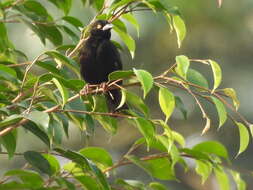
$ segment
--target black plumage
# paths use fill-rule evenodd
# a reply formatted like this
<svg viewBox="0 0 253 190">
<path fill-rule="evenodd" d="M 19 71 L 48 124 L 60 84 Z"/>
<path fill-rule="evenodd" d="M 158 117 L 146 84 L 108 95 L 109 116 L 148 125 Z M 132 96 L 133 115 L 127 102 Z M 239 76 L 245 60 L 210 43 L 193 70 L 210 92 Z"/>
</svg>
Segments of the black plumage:
<svg viewBox="0 0 253 190">
<path fill-rule="evenodd" d="M 122 70 L 122 64 L 119 52 L 118 51 L 114 44 L 110 41 L 112 24 L 105 20 L 97 20 L 90 26 L 88 39 L 85 41 L 79 55 L 80 67 L 82 68 L 80 69 L 81 75 L 86 82 L 90 84 L 100 84 L 108 81 L 108 76 L 112 71 Z M 110 111 L 115 111 L 120 102 L 121 98 L 121 94 L 119 89 L 115 89 L 105 93 L 106 97 L 108 106 Z M 125 104 L 121 109 L 128 108 Z M 121 84 L 121 81 L 116 84 Z"/>
</svg>

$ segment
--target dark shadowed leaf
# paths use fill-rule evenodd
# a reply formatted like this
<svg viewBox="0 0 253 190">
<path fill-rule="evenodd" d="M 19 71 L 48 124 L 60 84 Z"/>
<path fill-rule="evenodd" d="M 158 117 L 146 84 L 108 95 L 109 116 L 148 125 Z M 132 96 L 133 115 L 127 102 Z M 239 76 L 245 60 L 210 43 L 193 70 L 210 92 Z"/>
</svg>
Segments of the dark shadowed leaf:
<svg viewBox="0 0 253 190">
<path fill-rule="evenodd" d="M 52 173 L 51 168 L 49 163 L 40 153 L 33 151 L 28 151 L 24 153 L 24 157 L 28 163 L 32 165 L 33 167 L 37 169 L 43 173 L 44 173 L 50 176 L 51 174 L 52 176 Z"/>
</svg>

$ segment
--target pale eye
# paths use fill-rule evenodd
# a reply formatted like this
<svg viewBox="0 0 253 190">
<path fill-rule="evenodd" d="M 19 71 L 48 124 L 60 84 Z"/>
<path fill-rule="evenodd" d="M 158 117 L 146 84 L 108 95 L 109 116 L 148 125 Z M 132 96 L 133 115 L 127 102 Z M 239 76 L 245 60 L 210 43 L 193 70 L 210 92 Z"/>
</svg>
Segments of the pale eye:
<svg viewBox="0 0 253 190">
<path fill-rule="evenodd" d="M 100 25 L 99 23 L 97 26 L 97 29 L 101 29 L 102 27 L 101 23 Z"/>
</svg>

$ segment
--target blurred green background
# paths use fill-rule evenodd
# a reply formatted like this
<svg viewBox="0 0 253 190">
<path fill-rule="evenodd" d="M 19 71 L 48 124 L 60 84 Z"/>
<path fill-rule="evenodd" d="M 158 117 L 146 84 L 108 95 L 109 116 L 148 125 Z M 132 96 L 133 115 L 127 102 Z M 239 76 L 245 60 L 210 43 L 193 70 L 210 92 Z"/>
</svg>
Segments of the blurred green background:
<svg viewBox="0 0 253 190">
<path fill-rule="evenodd" d="M 235 0 L 225 1 L 220 9 L 217 8 L 216 0 L 167 0 L 173 6 L 177 6 L 181 12 L 187 27 L 187 35 L 184 41 L 181 49 L 178 50 L 175 33 L 171 33 L 165 19 L 161 15 L 148 12 L 136 13 L 136 15 L 141 27 L 139 39 L 134 29 L 130 26 L 128 27 L 131 33 L 136 40 L 137 46 L 136 55 L 134 60 L 131 59 L 130 55 L 126 50 L 121 53 L 125 69 L 136 68 L 146 69 L 155 76 L 160 73 L 174 63 L 175 56 L 183 54 L 191 58 L 202 59 L 212 59 L 217 61 L 221 66 L 223 73 L 223 81 L 221 87 L 233 87 L 237 92 L 241 105 L 239 110 L 249 121 L 253 121 L 253 65 L 252 61 L 253 57 L 253 0 Z M 238 133 L 237 129 L 232 122 L 228 122 L 217 132 L 217 115 L 215 109 L 209 104 L 203 103 L 214 121 L 209 132 L 201 137 L 201 131 L 205 124 L 199 109 L 195 104 L 192 97 L 185 93 L 177 89 L 171 89 L 182 98 L 188 110 L 188 119 L 184 120 L 181 114 L 177 111 L 173 114 L 170 126 L 185 136 L 188 148 L 204 140 L 217 140 L 223 143 L 228 148 L 234 168 L 238 169 L 248 184 L 248 189 L 253 189 L 253 184 L 252 177 L 249 172 L 253 167 L 251 160 L 253 159 L 252 146 L 251 144 L 247 151 L 235 159 L 236 152 L 238 151 L 239 143 Z M 132 126 L 125 126 L 122 121 L 117 135 L 111 136 L 98 126 L 95 130 L 95 135 L 88 138 L 74 126 L 71 127 L 70 138 L 64 141 L 65 147 L 70 147 L 78 150 L 88 145 L 105 147 L 113 156 L 115 161 L 121 156 L 140 135 Z M 31 60 L 43 50 L 53 48 L 49 43 L 47 47 L 44 47 L 37 37 L 26 27 L 22 24 L 7 24 L 10 38 L 18 49 L 25 52 Z M 177 170 L 177 175 L 180 182 L 164 182 L 170 189 L 181 190 L 217 190 L 218 188 L 214 177 L 210 177 L 205 185 L 201 185 L 200 179 L 194 172 L 190 171 L 186 173 L 179 167 Z M 18 152 L 23 152 L 27 150 L 44 150 L 44 145 L 38 140 L 30 134 L 23 131 L 19 134 Z M 154 180 L 150 177 L 143 173 L 141 169 L 131 165 L 122 167 L 117 170 L 117 175 L 130 179 L 140 179 L 146 182 Z M 82 6 L 81 1 L 75 0 L 70 15 L 78 17 L 85 25 L 89 22 L 95 14 L 94 10 Z M 24 160 L 17 157 L 9 161 L 6 155 L 0 155 L 0 174 L 11 168 L 18 168 L 23 166 Z M 154 118 L 163 117 L 158 106 L 157 96 L 157 92 L 152 92 L 147 99 L 147 103 L 151 108 Z M 209 85 L 212 86 L 212 75 L 210 67 L 196 63 L 192 63 L 192 67 L 202 72 L 205 77 L 209 79 Z M 61 16 L 59 12 L 50 4 L 42 0 L 40 2 L 48 7 L 48 11 L 57 18 Z M 194 163 L 187 159 L 191 165 L 194 170 Z M 113 38 L 117 40 L 119 39 L 113 32 Z M 232 184 L 231 189 L 236 189 L 235 184 Z M 65 43 L 71 43 L 68 38 Z M 40 72 L 37 69 L 33 72 Z M 136 154 L 141 154 L 141 150 Z"/>
</svg>

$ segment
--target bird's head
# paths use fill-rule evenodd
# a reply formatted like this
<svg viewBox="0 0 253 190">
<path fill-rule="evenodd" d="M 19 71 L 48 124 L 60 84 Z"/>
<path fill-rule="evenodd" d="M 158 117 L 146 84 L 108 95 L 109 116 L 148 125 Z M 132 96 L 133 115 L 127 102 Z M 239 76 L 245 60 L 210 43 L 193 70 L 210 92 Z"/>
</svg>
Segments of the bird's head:
<svg viewBox="0 0 253 190">
<path fill-rule="evenodd" d="M 113 26 L 112 24 L 105 20 L 97 20 L 91 24 L 90 29 L 89 31 L 91 36 L 94 37 L 100 37 L 110 39 L 111 35 L 111 31 L 110 31 Z"/>
</svg>

